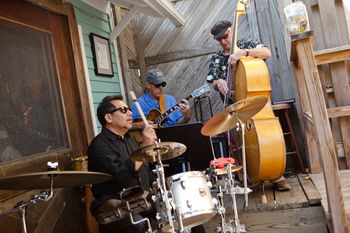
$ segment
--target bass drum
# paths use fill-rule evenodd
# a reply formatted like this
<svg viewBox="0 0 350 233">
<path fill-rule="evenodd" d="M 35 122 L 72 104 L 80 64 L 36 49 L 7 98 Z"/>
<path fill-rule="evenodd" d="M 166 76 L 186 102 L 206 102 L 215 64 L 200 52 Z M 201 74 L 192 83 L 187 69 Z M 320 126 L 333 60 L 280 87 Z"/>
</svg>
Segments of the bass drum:
<svg viewBox="0 0 350 233">
<path fill-rule="evenodd" d="M 208 221 L 216 215 L 215 202 L 213 199 L 208 186 L 207 181 L 206 175 L 202 172 L 196 171 L 187 172 L 176 174 L 168 178 L 167 182 L 171 192 L 176 209 L 180 209 L 181 214 L 184 228 L 189 228 L 200 225 Z M 169 224 L 166 224 L 162 229 L 163 232 L 169 232 Z M 178 225 L 175 220 L 174 227 L 176 228 Z"/>
</svg>

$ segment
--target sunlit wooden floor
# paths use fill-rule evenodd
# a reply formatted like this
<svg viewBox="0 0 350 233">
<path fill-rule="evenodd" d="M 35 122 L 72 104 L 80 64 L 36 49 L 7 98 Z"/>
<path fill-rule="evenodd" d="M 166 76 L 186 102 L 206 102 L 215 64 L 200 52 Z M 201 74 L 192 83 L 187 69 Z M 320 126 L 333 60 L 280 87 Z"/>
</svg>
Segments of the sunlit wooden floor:
<svg viewBox="0 0 350 233">
<path fill-rule="evenodd" d="M 345 209 L 347 215 L 349 228 L 350 230 L 350 181 L 349 183 L 350 177 L 350 170 L 340 170 L 339 173 L 344 203 Z M 326 215 L 328 221 L 330 220 L 328 208 L 327 196 L 325 186 L 324 178 L 322 173 L 320 174 L 312 174 L 310 175 L 312 179 L 313 182 L 317 188 L 322 198 L 322 206 Z"/>
<path fill-rule="evenodd" d="M 241 224 L 245 224 L 245 228 L 247 232 L 257 232 L 261 233 L 266 232 L 293 233 L 327 233 L 325 215 L 321 205 L 321 197 L 315 186 L 311 180 L 310 176 L 302 174 L 292 175 L 286 178 L 289 183 L 292 187 L 292 190 L 285 192 L 280 192 L 276 190 L 273 184 L 269 183 L 265 184 L 265 192 L 267 203 L 262 203 L 262 189 L 260 185 L 251 188 L 254 190 L 249 195 L 248 207 L 244 207 L 244 195 L 237 195 L 237 206 L 239 214 L 238 216 Z M 233 219 L 232 202 L 230 195 L 225 195 L 226 221 Z M 205 224 L 206 232 L 215 232 L 220 221 L 219 215 Z"/>
</svg>

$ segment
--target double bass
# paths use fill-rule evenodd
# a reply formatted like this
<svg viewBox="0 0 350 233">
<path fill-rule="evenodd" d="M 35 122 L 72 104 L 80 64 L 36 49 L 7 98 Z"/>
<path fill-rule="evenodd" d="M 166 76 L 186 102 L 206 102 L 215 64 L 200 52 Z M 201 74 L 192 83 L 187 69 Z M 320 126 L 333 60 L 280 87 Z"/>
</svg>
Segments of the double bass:
<svg viewBox="0 0 350 233">
<path fill-rule="evenodd" d="M 260 58 L 246 57 L 242 57 L 238 62 L 233 73 L 230 85 L 234 87 L 234 100 L 237 101 L 256 96 L 264 96 L 268 98 L 268 101 L 261 111 L 260 111 L 244 124 L 246 125 L 245 142 L 246 148 L 247 172 L 249 177 L 252 182 L 265 181 L 272 181 L 281 177 L 285 169 L 286 159 L 286 152 L 283 132 L 279 120 L 274 114 L 271 104 L 271 88 L 268 70 L 265 61 Z M 232 44 L 233 52 L 237 50 L 237 37 L 238 21 L 239 17 L 246 14 L 246 1 L 237 0 L 236 13 L 234 23 L 233 40 Z"/>
</svg>

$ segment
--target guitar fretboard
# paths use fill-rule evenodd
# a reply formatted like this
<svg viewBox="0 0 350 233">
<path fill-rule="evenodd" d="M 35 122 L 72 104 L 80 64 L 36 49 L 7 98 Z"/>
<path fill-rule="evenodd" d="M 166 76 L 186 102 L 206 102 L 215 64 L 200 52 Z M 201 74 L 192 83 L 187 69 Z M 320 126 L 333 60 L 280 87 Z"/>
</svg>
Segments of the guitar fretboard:
<svg viewBox="0 0 350 233">
<path fill-rule="evenodd" d="M 163 121 L 166 117 L 177 109 L 179 108 L 179 103 L 181 103 L 181 101 L 175 105 L 157 117 L 153 120 L 154 123 L 159 124 Z M 192 94 L 187 97 L 184 99 L 188 101 L 189 100 L 193 97 Z"/>
</svg>

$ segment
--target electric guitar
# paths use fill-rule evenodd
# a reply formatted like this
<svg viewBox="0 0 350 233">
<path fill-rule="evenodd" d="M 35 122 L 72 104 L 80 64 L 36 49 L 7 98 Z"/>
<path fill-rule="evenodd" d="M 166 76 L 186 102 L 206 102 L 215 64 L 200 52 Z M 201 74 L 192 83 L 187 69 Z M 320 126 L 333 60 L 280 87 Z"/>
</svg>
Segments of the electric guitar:
<svg viewBox="0 0 350 233">
<path fill-rule="evenodd" d="M 179 102 L 163 113 L 161 113 L 159 109 L 153 109 L 147 114 L 146 119 L 153 122 L 158 125 L 161 126 L 166 122 L 168 116 L 177 109 L 178 109 L 181 102 L 182 101 Z M 184 99 L 187 100 L 187 101 L 193 98 L 198 97 L 206 93 L 210 92 L 211 88 L 210 87 L 206 82 L 204 85 L 192 92 L 189 96 Z"/>
</svg>

